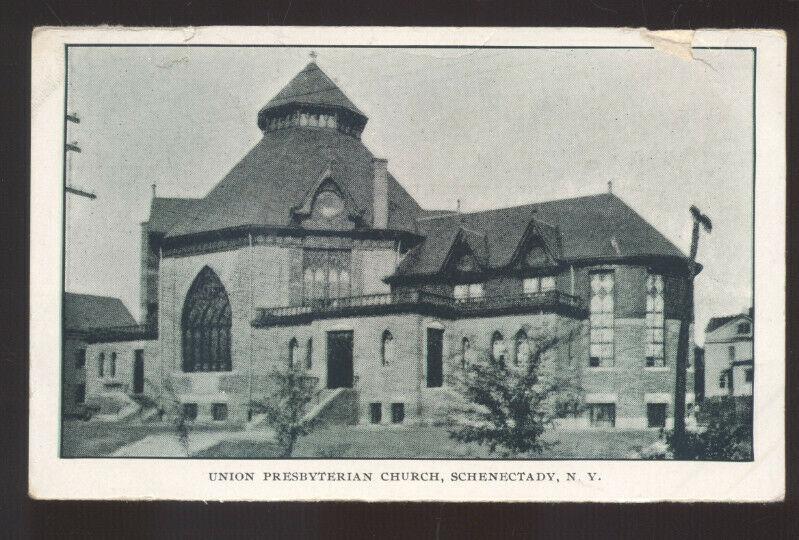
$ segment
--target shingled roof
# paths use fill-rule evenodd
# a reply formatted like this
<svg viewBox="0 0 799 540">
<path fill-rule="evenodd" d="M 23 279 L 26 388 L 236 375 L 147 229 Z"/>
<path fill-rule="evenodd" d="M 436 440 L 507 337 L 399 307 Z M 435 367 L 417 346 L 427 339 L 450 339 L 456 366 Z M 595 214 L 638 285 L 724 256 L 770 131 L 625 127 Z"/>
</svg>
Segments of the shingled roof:
<svg viewBox="0 0 799 540">
<path fill-rule="evenodd" d="M 155 197 L 152 200 L 148 222 L 148 229 L 152 232 L 165 234 L 176 224 L 189 218 L 194 215 L 192 209 L 199 199 L 191 198 L 169 198 Z"/>
<path fill-rule="evenodd" d="M 70 331 L 84 331 L 113 326 L 122 326 L 135 325 L 136 321 L 120 299 L 111 297 L 65 292 L 64 297 L 63 309 L 64 329 Z"/>
<path fill-rule="evenodd" d="M 427 275 L 440 272 L 458 231 L 464 227 L 485 233 L 489 250 L 489 268 L 500 268 L 510 263 L 523 239 L 531 220 L 535 221 L 546 244 L 557 247 L 555 256 L 563 262 L 593 259 L 608 260 L 650 256 L 686 258 L 682 252 L 624 202 L 613 194 L 601 194 L 472 213 L 453 214 L 437 218 L 419 220 L 420 233 L 426 237 L 424 242 L 409 252 L 400 264 L 395 277 L 406 275 Z"/>
<path fill-rule="evenodd" d="M 205 198 L 192 204 L 190 214 L 169 229 L 167 236 L 173 237 L 250 225 L 284 227 L 290 223 L 290 209 L 301 202 L 307 191 L 329 167 L 332 179 L 346 188 L 353 196 L 366 221 L 371 222 L 372 213 L 373 155 L 359 139 L 332 129 L 295 127 L 266 133 L 256 145 L 219 183 Z M 418 204 L 390 173 L 388 179 L 388 229 L 415 232 L 415 219 L 421 210 Z"/>
<path fill-rule="evenodd" d="M 753 309 L 749 308 L 751 309 L 746 313 L 740 313 L 732 315 L 725 316 L 715 317 L 710 318 L 706 327 L 706 333 L 712 332 L 717 329 L 736 319 L 743 317 L 744 318 L 748 318 L 749 320 L 753 320 Z"/>
<path fill-rule="evenodd" d="M 311 62 L 294 77 L 285 87 L 262 108 L 259 115 L 270 109 L 274 109 L 293 104 L 317 105 L 329 107 L 331 106 L 345 109 L 366 119 L 365 114 L 356 107 L 351 101 L 325 73 L 321 70 L 315 62 Z"/>
</svg>

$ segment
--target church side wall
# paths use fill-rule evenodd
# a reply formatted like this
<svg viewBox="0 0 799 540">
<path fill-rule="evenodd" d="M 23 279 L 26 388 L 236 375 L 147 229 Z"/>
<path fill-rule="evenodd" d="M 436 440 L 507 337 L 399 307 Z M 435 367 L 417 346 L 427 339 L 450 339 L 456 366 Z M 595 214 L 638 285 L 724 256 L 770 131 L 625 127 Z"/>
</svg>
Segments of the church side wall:
<svg viewBox="0 0 799 540">
<path fill-rule="evenodd" d="M 289 305 L 290 247 L 255 244 L 230 251 L 166 258 L 161 262 L 159 334 L 164 378 L 171 377 L 182 402 L 198 404 L 198 421 L 209 421 L 212 404 L 227 403 L 229 421 L 239 423 L 246 420 L 246 402 L 249 396 L 250 370 L 254 353 L 251 322 L 254 316 L 256 307 Z M 227 291 L 232 313 L 231 332 L 232 372 L 182 373 L 182 351 L 181 320 L 185 298 L 195 278 L 205 266 L 209 266 L 217 275 Z"/>
</svg>

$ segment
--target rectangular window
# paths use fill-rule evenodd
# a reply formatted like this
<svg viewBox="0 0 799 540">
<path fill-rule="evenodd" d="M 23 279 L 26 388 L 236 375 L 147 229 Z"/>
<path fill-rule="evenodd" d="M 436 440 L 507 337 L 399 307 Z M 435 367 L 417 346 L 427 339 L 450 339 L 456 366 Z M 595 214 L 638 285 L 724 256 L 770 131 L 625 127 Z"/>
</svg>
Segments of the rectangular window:
<svg viewBox="0 0 799 540">
<path fill-rule="evenodd" d="M 104 377 L 105 365 L 104 367 L 105 361 L 105 354 L 101 352 L 98 357 L 98 375 L 99 379 Z"/>
<path fill-rule="evenodd" d="M 75 402 L 78 404 L 83 404 L 85 401 L 85 384 L 78 384 L 75 388 Z"/>
<path fill-rule="evenodd" d="M 369 409 L 370 411 L 370 422 L 373 424 L 380 424 L 382 420 L 382 404 L 378 402 L 370 403 Z"/>
<path fill-rule="evenodd" d="M 401 424 L 404 420 L 404 403 L 392 403 L 391 409 L 391 413 L 392 423 L 397 424 Z"/>
<path fill-rule="evenodd" d="M 223 403 L 216 403 L 212 405 L 212 417 L 214 421 L 223 421 L 227 420 L 228 414 L 228 408 L 227 404 Z"/>
<path fill-rule="evenodd" d="M 614 274 L 611 270 L 590 273 L 591 296 L 590 307 L 590 357 L 589 366 L 594 367 L 601 367 L 612 366 L 614 357 Z"/>
<path fill-rule="evenodd" d="M 78 348 L 75 353 L 75 369 L 82 369 L 85 367 L 86 355 L 86 348 Z"/>
<path fill-rule="evenodd" d="M 116 374 L 116 363 L 117 353 L 112 351 L 110 359 L 109 375 L 111 379 L 115 378 Z"/>
<path fill-rule="evenodd" d="M 196 420 L 198 413 L 198 407 L 196 403 L 184 403 L 183 406 L 183 415 L 186 420 L 192 421 Z"/>
<path fill-rule="evenodd" d="M 616 407 L 614 403 L 596 403 L 588 405 L 589 412 L 590 424 L 593 427 L 615 427 Z"/>
<path fill-rule="evenodd" d="M 524 294 L 535 294 L 541 292 L 548 292 L 556 289 L 556 282 L 554 276 L 545 276 L 541 277 L 535 277 L 525 278 L 523 281 L 523 290 Z"/>
<path fill-rule="evenodd" d="M 745 372 L 745 381 L 749 383 L 753 382 L 753 368 L 747 368 Z"/>
<path fill-rule="evenodd" d="M 750 323 L 746 322 L 744 323 L 739 323 L 737 329 L 737 333 L 740 334 L 746 334 L 750 333 L 751 328 Z"/>
<path fill-rule="evenodd" d="M 484 295 L 483 283 L 475 283 L 473 284 L 459 284 L 454 286 L 453 291 L 453 296 L 456 301 L 464 302 L 470 300 L 482 299 Z"/>
<path fill-rule="evenodd" d="M 665 427 L 667 405 L 664 403 L 647 403 L 647 413 L 648 427 L 653 428 Z"/>
<path fill-rule="evenodd" d="M 649 274 L 647 277 L 646 290 L 646 326 L 647 330 L 646 367 L 661 367 L 665 365 L 664 358 L 664 283 L 663 276 L 658 274 Z"/>
<path fill-rule="evenodd" d="M 427 328 L 427 388 L 441 387 L 443 383 L 443 329 Z"/>
</svg>

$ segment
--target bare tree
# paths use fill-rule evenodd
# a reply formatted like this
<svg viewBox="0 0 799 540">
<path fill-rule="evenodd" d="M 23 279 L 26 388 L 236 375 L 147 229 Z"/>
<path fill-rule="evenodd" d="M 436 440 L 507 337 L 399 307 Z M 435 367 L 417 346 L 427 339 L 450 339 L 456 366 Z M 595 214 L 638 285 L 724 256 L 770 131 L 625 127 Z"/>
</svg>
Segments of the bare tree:
<svg viewBox="0 0 799 540">
<path fill-rule="evenodd" d="M 555 444 L 542 440 L 545 432 L 554 427 L 555 420 L 566 413 L 575 414 L 579 411 L 579 388 L 558 364 L 555 356 L 575 340 L 578 330 L 573 327 L 564 333 L 555 332 L 528 340 L 529 352 L 525 351 L 526 359 L 519 361 L 495 350 L 473 352 L 470 359 L 462 363 L 457 375 L 450 379 L 461 395 L 461 402 L 452 406 L 448 415 L 449 433 L 451 438 L 464 443 L 477 443 L 488 448 L 489 452 L 506 457 L 540 454 Z"/>
<path fill-rule="evenodd" d="M 267 424 L 274 430 L 281 457 L 292 457 L 297 439 L 310 433 L 314 425 L 312 421 L 305 418 L 314 395 L 314 390 L 318 382 L 318 378 L 310 375 L 301 367 L 293 365 L 283 370 L 273 370 L 269 375 L 269 387 L 273 390 L 270 395 L 261 400 L 254 400 L 251 404 L 251 408 L 254 412 L 265 414 Z"/>
</svg>

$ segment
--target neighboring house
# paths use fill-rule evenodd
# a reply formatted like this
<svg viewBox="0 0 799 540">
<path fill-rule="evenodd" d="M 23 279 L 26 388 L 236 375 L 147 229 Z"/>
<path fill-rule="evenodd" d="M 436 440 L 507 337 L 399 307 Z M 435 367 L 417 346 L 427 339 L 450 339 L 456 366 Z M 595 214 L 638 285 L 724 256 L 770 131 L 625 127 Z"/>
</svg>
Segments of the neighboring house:
<svg viewBox="0 0 799 540">
<path fill-rule="evenodd" d="M 728 316 L 711 318 L 706 328 L 705 347 L 705 397 L 725 395 L 752 395 L 754 376 L 753 349 L 753 308 L 744 313 Z"/>
<path fill-rule="evenodd" d="M 671 423 L 679 317 L 686 306 L 680 305 L 687 282 L 686 256 L 617 196 L 603 194 L 472 213 L 423 210 L 360 138 L 368 119 L 312 61 L 257 114 L 263 137 L 203 199 L 154 199 L 142 235 L 142 305 L 151 324 L 144 333 L 98 332 L 89 352 L 90 393 L 125 384 L 131 394 L 141 392 L 144 378 L 156 388 L 169 384 L 191 420 L 241 423 L 250 418 L 249 403 L 267 394 L 267 375 L 273 369 L 299 363 L 321 381 L 316 403 L 354 402 L 356 423 L 436 422 L 453 398 L 448 380 L 457 366 L 483 353 L 524 365 L 538 337 L 574 329 L 578 338 L 561 343 L 550 364 L 581 387 L 586 409 L 562 425 L 606 427 L 660 427 Z M 111 380 L 100 359 L 115 352 L 118 357 L 140 354 L 142 365 L 125 362 Z M 693 371 L 689 369 L 687 388 L 694 388 Z"/>
<path fill-rule="evenodd" d="M 69 415 L 79 413 L 80 406 L 84 404 L 87 393 L 86 383 L 87 341 L 98 328 L 110 326 L 122 326 L 135 325 L 136 321 L 122 302 L 116 298 L 66 292 L 63 299 L 63 345 L 62 368 L 62 415 Z"/>
</svg>

